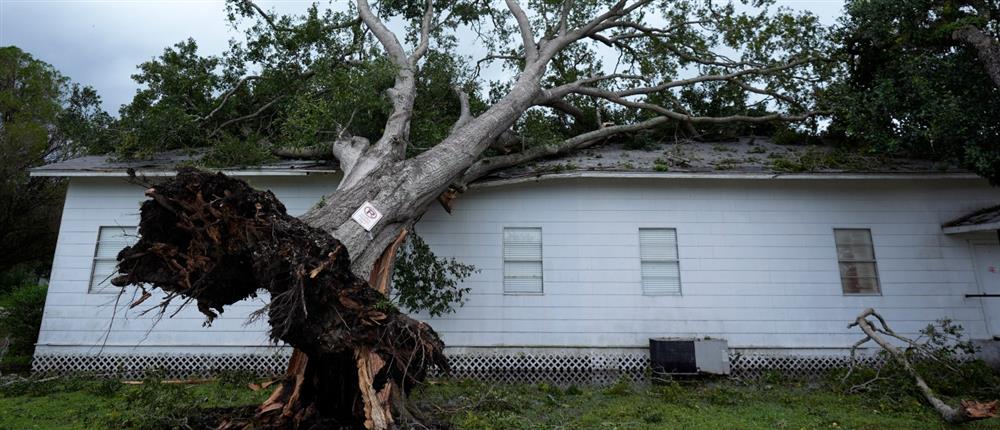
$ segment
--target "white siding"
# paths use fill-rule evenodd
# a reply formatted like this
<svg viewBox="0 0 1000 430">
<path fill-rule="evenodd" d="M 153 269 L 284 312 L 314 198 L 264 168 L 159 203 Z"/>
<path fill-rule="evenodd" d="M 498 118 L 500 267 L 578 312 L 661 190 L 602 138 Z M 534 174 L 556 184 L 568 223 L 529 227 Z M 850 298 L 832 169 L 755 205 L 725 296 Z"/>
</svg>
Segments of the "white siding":
<svg viewBox="0 0 1000 430">
<path fill-rule="evenodd" d="M 248 351 L 267 344 L 266 323 L 245 324 L 250 313 L 262 306 L 266 298 L 259 298 L 238 303 L 229 308 L 209 327 L 201 327 L 205 317 L 191 305 L 172 318 L 157 319 L 154 312 L 144 317 L 138 313 L 155 305 L 162 296 L 156 294 L 133 311 L 126 308 L 136 297 L 130 291 L 119 299 L 117 294 L 99 294 L 87 293 L 99 229 L 103 226 L 138 226 L 139 205 L 144 198 L 143 188 L 116 178 L 73 178 L 69 184 L 38 345 L 36 353 L 95 353 L 101 351 L 162 351 L 164 346 L 170 346 L 176 352 L 204 351 L 191 347 L 215 345 L 214 351 Z M 303 213 L 325 192 L 334 188 L 338 179 L 332 176 L 248 178 L 255 187 L 272 190 L 283 202 L 291 215 Z"/>
<path fill-rule="evenodd" d="M 675 180 L 576 179 L 473 190 L 458 198 L 453 216 L 434 206 L 416 228 L 440 256 L 453 256 L 480 269 L 464 285 L 473 288 L 467 304 L 455 314 L 429 320 L 449 346 L 570 346 L 637 347 L 658 336 L 710 336 L 728 339 L 732 347 L 845 348 L 859 337 L 845 326 L 865 307 L 877 307 L 900 332 L 912 333 L 936 319 L 948 316 L 964 326 L 972 337 L 986 336 L 980 299 L 965 299 L 964 294 L 977 292 L 969 245 L 964 238 L 941 235 L 940 224 L 963 213 L 1000 202 L 1000 192 L 981 181 Z M 142 189 L 114 179 L 73 179 L 69 189 L 46 308 L 39 352 L 96 352 L 105 341 L 109 347 L 222 346 L 246 348 L 265 344 L 264 323 L 243 327 L 247 314 L 260 306 L 262 299 L 233 305 L 209 328 L 200 327 L 203 319 L 193 307 L 151 328 L 151 319 L 121 310 L 110 325 L 115 296 L 86 293 L 98 225 L 135 225 Z M 542 229 L 544 293 L 540 295 L 505 295 L 503 289 L 503 227 L 537 227 Z M 881 283 L 882 296 L 845 296 L 842 292 L 833 228 L 871 228 Z M 676 228 L 683 295 L 642 295 L 638 228 Z M 293 214 L 302 212 L 333 186 L 334 177 L 254 179 L 255 185 L 273 190 Z"/>
</svg>

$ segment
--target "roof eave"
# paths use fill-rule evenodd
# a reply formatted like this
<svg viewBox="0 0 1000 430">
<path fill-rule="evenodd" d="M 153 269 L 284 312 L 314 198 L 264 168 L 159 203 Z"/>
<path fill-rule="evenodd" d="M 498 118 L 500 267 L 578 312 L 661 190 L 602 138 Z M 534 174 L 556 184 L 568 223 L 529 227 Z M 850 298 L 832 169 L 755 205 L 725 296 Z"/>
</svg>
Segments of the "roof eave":
<svg viewBox="0 0 1000 430">
<path fill-rule="evenodd" d="M 949 235 L 967 233 L 994 231 L 1000 230 L 1000 221 L 996 222 L 979 224 L 965 225 L 946 227 L 942 227 L 942 232 Z"/>
<path fill-rule="evenodd" d="M 929 180 L 952 179 L 983 179 L 976 174 L 964 172 L 938 173 L 786 173 L 760 172 L 756 173 L 738 172 L 613 172 L 586 171 L 578 172 L 555 173 L 500 179 L 490 179 L 472 184 L 475 187 L 490 187 L 559 179 L 584 178 L 615 178 L 638 179 L 717 179 L 740 180 Z"/>
<path fill-rule="evenodd" d="M 224 169 L 217 171 L 227 175 L 234 176 L 301 176 L 327 174 L 333 174 L 339 172 L 335 169 L 285 169 L 263 170 L 259 169 L 247 170 L 228 170 Z M 128 171 L 116 170 L 102 171 L 80 170 L 66 170 L 37 169 L 29 171 L 29 175 L 33 177 L 129 177 Z M 169 177 L 177 175 L 177 171 L 171 170 L 162 170 L 144 171 L 140 169 L 135 171 L 136 175 L 150 177 Z"/>
</svg>

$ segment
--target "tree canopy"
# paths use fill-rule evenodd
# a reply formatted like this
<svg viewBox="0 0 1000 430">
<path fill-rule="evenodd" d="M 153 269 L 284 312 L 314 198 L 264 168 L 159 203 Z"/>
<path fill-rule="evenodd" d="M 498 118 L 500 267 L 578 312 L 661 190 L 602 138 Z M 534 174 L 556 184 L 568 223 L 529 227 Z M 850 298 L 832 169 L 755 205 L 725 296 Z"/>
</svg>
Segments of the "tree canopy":
<svg viewBox="0 0 1000 430">
<path fill-rule="evenodd" d="M 815 100 L 835 65 L 821 60 L 830 47 L 826 29 L 812 15 L 774 7 L 770 0 L 722 5 L 690 0 L 686 1 L 643 1 L 629 6 L 629 25 L 610 26 L 575 40 L 554 56 L 541 82 L 558 96 L 525 111 L 504 143 L 524 147 L 548 145 L 609 124 L 636 124 L 658 117 L 667 119 L 639 129 L 652 129 L 629 138 L 699 137 L 771 132 L 776 125 L 765 119 L 810 119 L 817 111 Z M 395 85 L 399 66 L 379 40 L 380 36 L 361 22 L 356 4 L 338 12 L 313 5 L 300 15 L 278 15 L 246 0 L 229 0 L 226 6 L 231 23 L 245 34 L 220 56 L 201 55 L 194 39 L 168 47 L 160 57 L 140 65 L 134 79 L 142 85 L 133 102 L 121 110 L 121 137 L 112 148 L 94 148 L 100 152 L 114 149 L 122 157 L 138 157 L 174 148 L 211 147 L 208 164 L 258 163 L 277 155 L 330 156 L 329 143 L 346 134 L 378 140 L 394 108 L 390 98 L 383 95 Z M 519 18 L 543 38 L 555 38 L 564 30 L 580 27 L 616 3 L 607 1 L 530 1 L 518 17 L 501 4 L 463 0 L 433 1 L 427 38 L 420 37 L 425 8 L 421 2 L 384 1 L 374 5 L 377 17 L 405 25 L 404 43 L 420 44 L 422 60 L 415 72 L 416 94 L 406 153 L 411 156 L 444 140 L 462 113 L 465 100 L 473 117 L 500 99 L 516 80 L 519 72 L 537 46 L 524 44 Z M 469 54 L 472 45 L 482 46 L 483 55 Z"/>
<path fill-rule="evenodd" d="M 945 160 L 956 160 L 997 184 L 1000 180 L 1000 83 L 991 79 L 991 70 L 998 70 L 975 44 L 968 42 L 965 35 L 974 32 L 987 38 L 987 51 L 990 45 L 999 51 L 1000 7 L 995 1 L 963 0 L 854 0 L 847 3 L 840 39 L 848 70 L 844 80 L 833 92 L 832 103 L 836 111 L 833 129 L 866 148 L 876 152 Z M 993 61 L 1000 62 L 1000 51 Z"/>
<path fill-rule="evenodd" d="M 46 178 L 29 178 L 27 169 L 80 153 L 83 148 L 97 142 L 109 142 L 111 117 L 100 109 L 100 99 L 92 88 L 73 84 L 50 65 L 35 58 L 16 47 L 0 47 L 0 154 L 4 154 L 0 167 L 0 243 L 5 244 L 0 250 L 0 273 L 18 264 L 38 261 L 45 265 L 54 248 L 62 201 L 63 189 L 61 182 Z"/>
</svg>

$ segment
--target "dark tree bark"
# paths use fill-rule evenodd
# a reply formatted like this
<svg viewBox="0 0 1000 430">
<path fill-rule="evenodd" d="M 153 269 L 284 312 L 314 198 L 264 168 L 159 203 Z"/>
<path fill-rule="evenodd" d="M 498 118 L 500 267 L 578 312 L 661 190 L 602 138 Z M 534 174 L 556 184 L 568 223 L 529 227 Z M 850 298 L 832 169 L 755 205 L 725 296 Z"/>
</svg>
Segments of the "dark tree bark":
<svg viewBox="0 0 1000 430">
<path fill-rule="evenodd" d="M 441 340 L 428 325 L 410 318 L 391 305 L 385 296 L 350 271 L 350 257 L 344 245 L 327 233 L 289 215 L 272 193 L 254 190 L 243 181 L 193 170 L 182 170 L 177 177 L 148 189 L 141 209 L 140 240 L 119 253 L 119 276 L 112 281 L 117 285 L 160 289 L 168 295 L 161 304 L 163 311 L 172 300 L 193 301 L 210 321 L 231 304 L 266 291 L 272 297 L 269 305 L 260 312 L 269 319 L 271 340 L 283 341 L 297 349 L 290 367 L 290 376 L 259 410 L 262 421 L 276 427 L 309 428 L 313 426 L 361 428 L 387 428 L 393 421 L 389 406 L 394 396 L 401 396 L 424 378 L 429 366 L 447 367 Z"/>
<path fill-rule="evenodd" d="M 978 58 L 982 63 L 985 70 L 990 77 L 996 87 L 1000 89 L 1000 41 L 998 41 L 988 33 L 979 28 L 970 25 L 966 25 L 953 32 L 952 35 L 953 39 L 968 44 L 976 50 Z"/>
</svg>

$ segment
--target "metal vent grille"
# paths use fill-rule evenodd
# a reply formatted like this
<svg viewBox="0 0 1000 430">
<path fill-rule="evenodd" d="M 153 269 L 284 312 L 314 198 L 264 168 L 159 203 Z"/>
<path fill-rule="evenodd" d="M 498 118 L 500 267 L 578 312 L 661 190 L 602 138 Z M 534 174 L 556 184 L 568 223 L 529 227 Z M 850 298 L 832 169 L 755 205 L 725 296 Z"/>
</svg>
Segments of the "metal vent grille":
<svg viewBox="0 0 1000 430">
<path fill-rule="evenodd" d="M 649 357 L 645 351 L 630 353 L 610 353 L 597 351 L 573 354 L 531 353 L 448 354 L 452 370 L 450 377 L 460 379 L 474 379 L 504 383 L 526 383 L 545 382 L 563 385 L 607 385 L 623 379 L 639 382 L 647 381 L 649 373 Z M 159 370 L 168 378 L 210 377 L 226 371 L 240 371 L 249 372 L 265 377 L 283 374 L 290 356 L 290 350 L 282 350 L 273 354 L 226 354 L 94 355 L 35 355 L 33 365 L 33 371 L 45 373 L 72 373 L 83 372 L 125 378 L 142 378 L 148 370 Z M 851 359 L 845 355 L 818 355 L 814 356 L 767 353 L 744 354 L 734 351 L 730 356 L 732 377 L 750 379 L 757 378 L 772 372 L 797 377 L 816 377 L 838 368 L 847 368 Z M 881 356 L 858 356 L 860 365 L 881 366 L 885 362 Z M 446 377 L 439 371 L 431 371 L 431 377 Z"/>
</svg>

